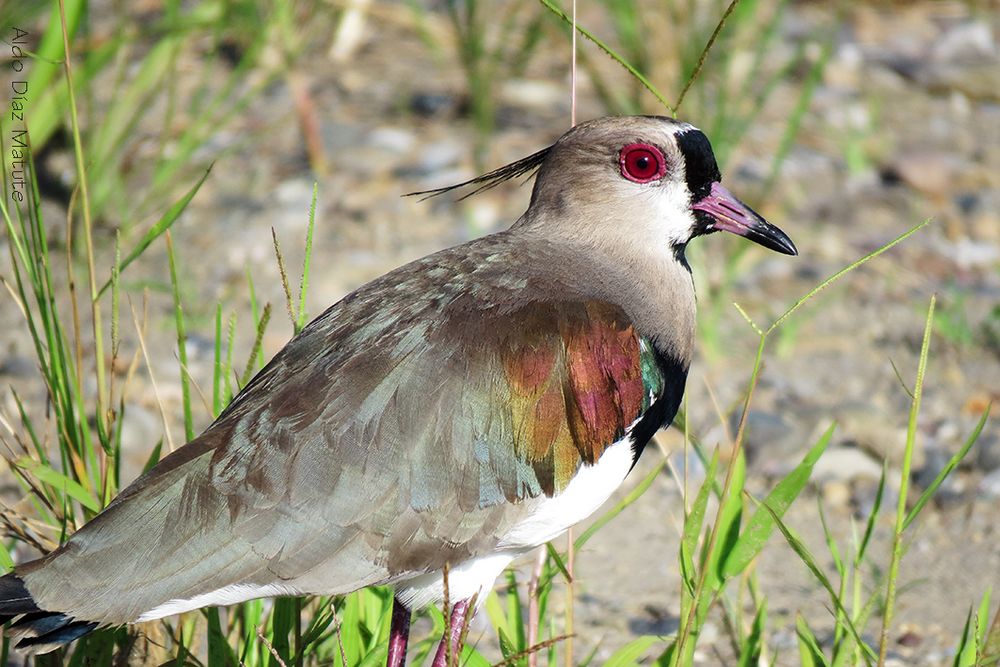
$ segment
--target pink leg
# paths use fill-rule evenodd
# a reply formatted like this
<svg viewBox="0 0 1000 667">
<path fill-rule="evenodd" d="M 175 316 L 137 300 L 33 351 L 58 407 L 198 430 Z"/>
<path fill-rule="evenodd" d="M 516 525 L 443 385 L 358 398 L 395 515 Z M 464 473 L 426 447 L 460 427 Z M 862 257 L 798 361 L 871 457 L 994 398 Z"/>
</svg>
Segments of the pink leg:
<svg viewBox="0 0 1000 667">
<path fill-rule="evenodd" d="M 458 602 L 452 607 L 449 637 L 443 637 L 432 663 L 432 667 L 450 667 L 447 663 L 447 648 L 450 643 L 452 659 L 456 665 L 461 651 L 460 642 L 471 600 L 467 599 Z"/>
<path fill-rule="evenodd" d="M 411 612 L 395 597 L 392 612 L 386 667 L 401 667 L 405 665 L 407 645 L 410 626 Z"/>
</svg>

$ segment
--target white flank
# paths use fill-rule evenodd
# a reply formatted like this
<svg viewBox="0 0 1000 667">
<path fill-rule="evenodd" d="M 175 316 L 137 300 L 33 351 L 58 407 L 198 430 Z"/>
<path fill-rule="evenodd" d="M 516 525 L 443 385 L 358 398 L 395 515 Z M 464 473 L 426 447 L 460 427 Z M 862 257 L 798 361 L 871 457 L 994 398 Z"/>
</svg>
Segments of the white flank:
<svg viewBox="0 0 1000 667">
<path fill-rule="evenodd" d="M 512 529 L 500 543 L 499 548 L 526 550 L 548 542 L 572 526 L 588 517 L 600 507 L 622 483 L 630 470 L 633 462 L 632 439 L 628 436 L 608 447 L 594 465 L 583 465 L 564 490 L 556 496 L 538 500 L 534 511 L 523 521 Z"/>
<path fill-rule="evenodd" d="M 513 559 L 523 554 L 526 550 L 509 550 L 475 558 L 449 569 L 448 578 L 449 599 L 451 603 L 467 599 L 478 594 L 477 604 L 481 606 L 497 578 Z M 396 595 L 409 609 L 415 609 L 438 603 L 444 599 L 443 576 L 442 571 L 435 571 L 414 577 L 396 584 Z"/>
<path fill-rule="evenodd" d="M 177 599 L 171 600 L 148 611 L 141 615 L 135 622 L 145 622 L 198 609 L 207 606 L 224 606 L 239 603 L 258 598 L 282 596 L 293 596 L 302 594 L 288 586 L 280 584 L 270 584 L 262 586 L 243 584 L 233 584 L 209 593 L 198 595 L 188 599 Z"/>
</svg>

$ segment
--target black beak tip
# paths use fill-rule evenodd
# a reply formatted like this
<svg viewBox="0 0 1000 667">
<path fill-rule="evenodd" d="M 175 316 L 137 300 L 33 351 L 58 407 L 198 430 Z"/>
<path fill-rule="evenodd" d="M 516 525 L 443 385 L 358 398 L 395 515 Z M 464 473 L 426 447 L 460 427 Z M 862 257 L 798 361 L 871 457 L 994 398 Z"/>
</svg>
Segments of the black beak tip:
<svg viewBox="0 0 1000 667">
<path fill-rule="evenodd" d="M 787 235 L 783 235 L 783 237 L 779 242 L 778 247 L 774 248 L 779 252 L 791 256 L 798 256 L 798 251 L 795 245 Z"/>
<path fill-rule="evenodd" d="M 755 242 L 764 247 L 779 253 L 791 256 L 795 256 L 799 253 L 794 243 L 782 230 L 758 217 L 754 224 L 749 227 L 744 235 L 750 240 Z"/>
</svg>

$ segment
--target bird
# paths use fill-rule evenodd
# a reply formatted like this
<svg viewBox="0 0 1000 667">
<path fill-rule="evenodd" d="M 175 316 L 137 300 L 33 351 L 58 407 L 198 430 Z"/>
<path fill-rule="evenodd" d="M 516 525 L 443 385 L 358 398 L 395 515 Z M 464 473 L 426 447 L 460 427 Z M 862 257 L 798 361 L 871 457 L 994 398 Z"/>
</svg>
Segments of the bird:
<svg viewBox="0 0 1000 667">
<path fill-rule="evenodd" d="M 510 228 L 437 252 L 397 268 L 348 294 L 312 321 L 266 364 L 205 431 L 143 474 L 57 549 L 0 577 L 0 619 L 25 652 L 48 652 L 100 627 L 148 621 L 208 606 L 223 606 L 263 597 L 344 594 L 375 584 L 394 587 L 394 601 L 386 665 L 404 665 L 412 610 L 451 599 L 451 635 L 442 638 L 433 665 L 443 667 L 447 653 L 458 649 L 460 629 L 507 565 L 591 515 L 621 485 L 655 432 L 670 424 L 679 408 L 695 344 L 696 297 L 685 249 L 693 238 L 718 231 L 731 232 L 786 256 L 798 254 L 791 238 L 725 189 L 709 139 L 691 124 L 660 115 L 597 118 L 574 126 L 551 145 L 527 157 L 461 184 L 412 194 L 435 196 L 463 187 L 474 193 L 518 177 L 535 177 L 528 207 Z"/>
</svg>

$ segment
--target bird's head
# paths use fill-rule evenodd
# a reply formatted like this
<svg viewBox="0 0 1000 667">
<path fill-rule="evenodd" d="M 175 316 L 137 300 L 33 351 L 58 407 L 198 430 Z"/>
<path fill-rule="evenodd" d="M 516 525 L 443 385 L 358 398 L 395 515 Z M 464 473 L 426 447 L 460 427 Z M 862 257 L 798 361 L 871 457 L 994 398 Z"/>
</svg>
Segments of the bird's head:
<svg viewBox="0 0 1000 667">
<path fill-rule="evenodd" d="M 589 228 L 621 234 L 626 226 L 638 231 L 650 242 L 664 242 L 681 250 L 693 237 L 719 231 L 727 231 L 747 238 L 767 248 L 789 255 L 797 254 L 796 248 L 787 235 L 738 199 L 721 184 L 721 177 L 710 142 L 701 131 L 689 124 L 662 117 L 610 117 L 582 123 L 564 134 L 546 153 L 539 167 L 530 210 L 547 220 L 586 220 Z"/>
<path fill-rule="evenodd" d="M 548 148 L 465 183 L 419 194 L 433 195 L 470 185 L 479 186 L 470 195 L 538 169 L 529 209 L 518 224 L 563 238 L 592 239 L 596 242 L 629 238 L 681 252 L 693 237 L 719 231 L 732 232 L 778 252 L 795 256 L 798 252 L 789 237 L 724 188 L 710 141 L 701 131 L 690 124 L 659 116 L 605 117 L 576 125 Z"/>
</svg>

